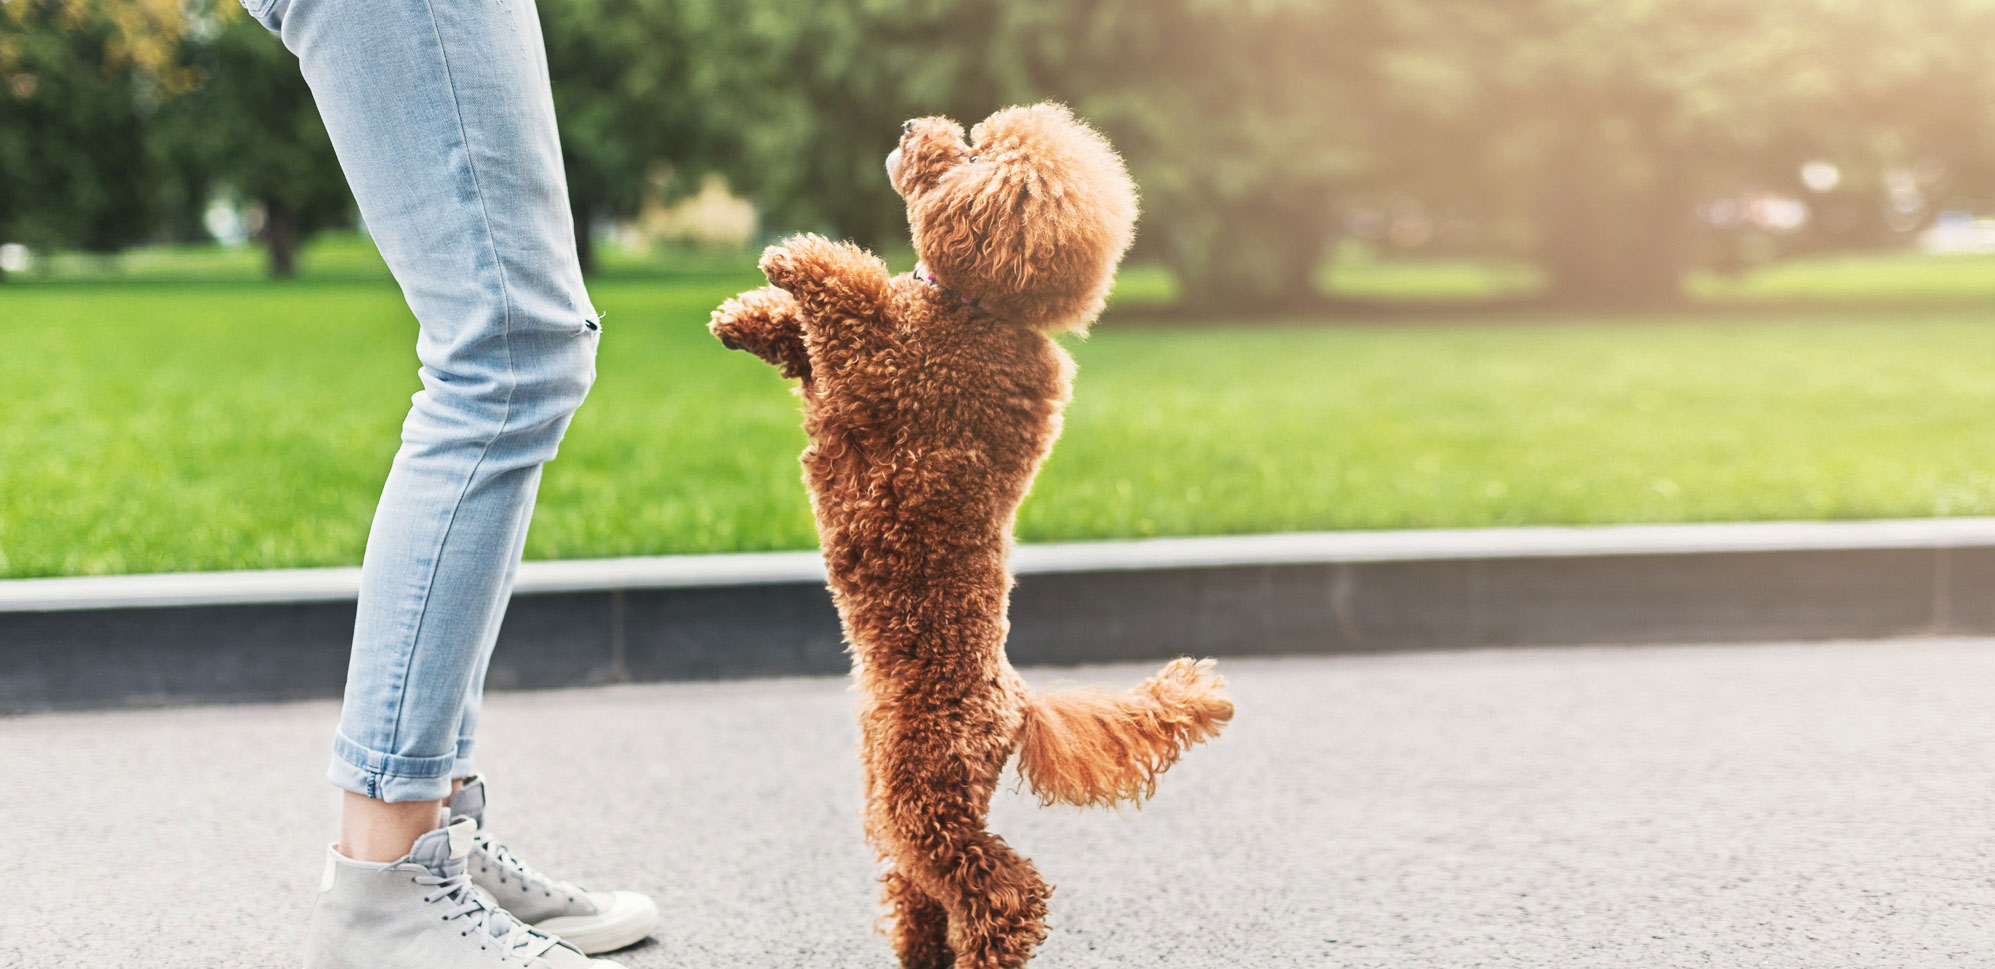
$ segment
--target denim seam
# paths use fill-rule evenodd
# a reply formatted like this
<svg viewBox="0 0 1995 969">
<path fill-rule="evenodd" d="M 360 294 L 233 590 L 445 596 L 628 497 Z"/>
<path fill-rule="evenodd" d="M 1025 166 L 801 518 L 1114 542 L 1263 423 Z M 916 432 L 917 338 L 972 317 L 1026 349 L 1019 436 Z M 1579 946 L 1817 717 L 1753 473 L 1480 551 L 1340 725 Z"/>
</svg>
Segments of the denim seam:
<svg viewBox="0 0 1995 969">
<path fill-rule="evenodd" d="M 458 754 L 441 758 L 403 758 L 359 744 L 340 731 L 333 734 L 333 765 L 326 776 L 334 784 L 364 798 L 386 801 L 390 794 L 407 794 L 411 788 L 425 792 L 440 782 L 449 782 L 468 761 Z M 444 764 L 406 764 L 412 760 L 440 761 Z M 426 795 L 412 800 L 429 800 Z"/>
<path fill-rule="evenodd" d="M 335 731 L 334 756 L 356 771 L 373 779 L 432 780 L 446 775 L 458 760 L 463 759 L 463 751 L 454 745 L 451 754 L 434 757 L 410 757 L 377 750 L 353 740 L 342 732 Z M 441 771 L 420 772 L 410 768 L 414 765 L 397 763 L 410 761 L 441 761 Z"/>
<path fill-rule="evenodd" d="M 397 780 L 420 781 L 432 781 L 442 779 L 451 779 L 449 770 L 442 774 L 431 775 L 427 774 L 412 774 L 360 767 L 355 768 L 365 775 L 378 786 L 379 782 Z"/>
<path fill-rule="evenodd" d="M 466 153 L 466 166 L 478 204 L 500 289 L 503 311 L 501 336 L 507 359 L 507 393 L 498 427 L 485 442 L 479 456 L 467 474 L 433 554 L 407 651 L 397 699 L 396 716 L 388 738 L 391 747 L 397 744 L 408 695 L 407 686 L 436 575 L 440 567 L 440 558 L 468 492 L 497 438 L 504 434 L 510 421 L 512 404 L 518 382 L 511 344 L 512 302 L 509 283 L 492 226 L 488 206 L 477 171 L 475 156 L 446 48 L 431 0 L 424 0 L 424 8 L 429 17 L 459 130 L 460 141 Z"/>
<path fill-rule="evenodd" d="M 413 774 L 382 769 L 369 769 L 358 766 L 349 758 L 336 756 L 327 778 L 341 788 L 372 799 L 388 801 L 435 800 L 448 796 L 451 778 L 462 776 L 456 768 L 465 761 L 455 761 L 442 773 Z"/>
</svg>

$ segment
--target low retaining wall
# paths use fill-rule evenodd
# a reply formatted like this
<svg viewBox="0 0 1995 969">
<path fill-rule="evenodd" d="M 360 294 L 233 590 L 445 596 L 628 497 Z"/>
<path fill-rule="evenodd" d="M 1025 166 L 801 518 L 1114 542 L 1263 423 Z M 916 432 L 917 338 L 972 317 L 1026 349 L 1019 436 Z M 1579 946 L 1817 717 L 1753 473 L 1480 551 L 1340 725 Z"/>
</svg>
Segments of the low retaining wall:
<svg viewBox="0 0 1995 969">
<path fill-rule="evenodd" d="M 1271 655 L 1534 645 L 1746 641 L 1995 633 L 1995 519 L 1322 533 L 1021 546 L 1009 653 L 1018 664 L 1060 665 L 1201 655 Z M 0 711 L 334 696 L 344 675 L 358 574 L 357 568 L 0 581 Z M 839 631 L 814 552 L 529 563 L 523 565 L 487 683 L 492 688 L 554 687 L 608 682 L 833 673 L 846 669 Z"/>
</svg>

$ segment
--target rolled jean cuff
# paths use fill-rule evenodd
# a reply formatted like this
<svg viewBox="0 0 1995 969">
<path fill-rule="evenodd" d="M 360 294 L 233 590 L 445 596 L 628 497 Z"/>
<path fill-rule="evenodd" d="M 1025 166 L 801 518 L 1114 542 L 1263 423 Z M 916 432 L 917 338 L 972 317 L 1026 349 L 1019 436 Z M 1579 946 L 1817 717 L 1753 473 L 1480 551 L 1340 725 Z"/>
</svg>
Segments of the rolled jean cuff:
<svg viewBox="0 0 1995 969">
<path fill-rule="evenodd" d="M 457 748 L 450 772 L 450 779 L 455 780 L 469 779 L 478 773 L 472 754 L 474 739 L 467 737 L 460 737 L 457 742 Z"/>
<path fill-rule="evenodd" d="M 338 787 L 363 796 L 389 802 L 440 800 L 450 796 L 452 769 L 459 759 L 455 752 L 437 757 L 406 757 L 376 751 L 355 742 L 343 734 L 335 734 L 334 754 L 327 776 Z"/>
</svg>

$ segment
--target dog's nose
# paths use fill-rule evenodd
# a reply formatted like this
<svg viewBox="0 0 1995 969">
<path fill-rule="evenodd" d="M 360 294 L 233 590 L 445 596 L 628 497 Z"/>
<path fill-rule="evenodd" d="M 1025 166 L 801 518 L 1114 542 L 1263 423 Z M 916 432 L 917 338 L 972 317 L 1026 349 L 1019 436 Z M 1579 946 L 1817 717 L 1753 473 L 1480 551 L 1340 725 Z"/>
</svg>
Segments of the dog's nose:
<svg viewBox="0 0 1995 969">
<path fill-rule="evenodd" d="M 912 131 L 916 123 L 916 120 L 911 119 L 904 122 L 903 129 L 904 134 Z"/>
<path fill-rule="evenodd" d="M 720 341 L 727 350 L 738 350 L 742 349 L 742 345 L 730 336 L 721 336 Z"/>
</svg>

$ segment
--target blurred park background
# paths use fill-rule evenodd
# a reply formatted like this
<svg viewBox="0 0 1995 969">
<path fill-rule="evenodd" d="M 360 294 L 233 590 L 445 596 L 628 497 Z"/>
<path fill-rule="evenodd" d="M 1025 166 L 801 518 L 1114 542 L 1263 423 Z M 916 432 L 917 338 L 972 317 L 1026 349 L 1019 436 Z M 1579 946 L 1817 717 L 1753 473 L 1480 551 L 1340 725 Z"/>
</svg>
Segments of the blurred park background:
<svg viewBox="0 0 1995 969">
<path fill-rule="evenodd" d="M 598 385 L 545 479 L 528 557 L 555 558 L 812 547 L 794 402 L 767 366 L 722 350 L 702 329 L 710 307 L 754 282 L 758 246 L 797 229 L 855 238 L 908 269 L 903 212 L 881 169 L 904 118 L 940 112 L 972 121 L 1009 102 L 1066 100 L 1124 150 L 1142 189 L 1146 213 L 1107 319 L 1073 348 L 1083 367 L 1066 435 L 1020 516 L 1023 541 L 1331 529 L 1995 515 L 1995 91 L 1995 4 L 1984 0 L 1505 0 L 540 0 L 579 239 L 605 326 Z M 293 58 L 229 0 L 0 0 L 0 578 L 356 563 L 415 377 L 414 324 L 364 233 Z"/>
</svg>

